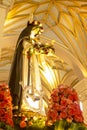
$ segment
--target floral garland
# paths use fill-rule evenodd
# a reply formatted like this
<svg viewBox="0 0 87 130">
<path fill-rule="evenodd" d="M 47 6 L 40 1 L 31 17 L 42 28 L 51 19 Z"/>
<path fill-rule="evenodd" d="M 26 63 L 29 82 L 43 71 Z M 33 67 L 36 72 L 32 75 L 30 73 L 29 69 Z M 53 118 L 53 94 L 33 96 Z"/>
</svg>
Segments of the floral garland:
<svg viewBox="0 0 87 130">
<path fill-rule="evenodd" d="M 33 47 L 30 47 L 27 53 L 28 59 L 31 55 L 32 57 L 32 54 L 46 54 L 51 53 L 49 52 L 55 53 L 55 50 L 52 45 L 48 45 L 36 43 L 35 43 L 31 46 Z"/>
<path fill-rule="evenodd" d="M 43 129 L 45 126 L 46 117 L 45 116 L 41 116 L 39 113 L 35 113 L 31 111 L 24 111 L 26 112 L 22 112 L 18 115 L 14 115 L 14 125 L 19 127 L 19 129 Z"/>
<path fill-rule="evenodd" d="M 84 125 L 84 120 L 81 109 L 80 108 L 78 96 L 75 90 L 72 88 L 68 86 L 64 85 L 60 85 L 52 91 L 48 106 L 48 110 L 46 115 L 45 117 L 38 114 L 31 112 L 32 113 L 28 112 L 19 113 L 19 115 L 13 115 L 12 112 L 12 97 L 11 99 L 9 88 L 7 84 L 3 83 L 4 84 L 0 84 L 0 129 L 5 130 L 12 130 L 16 129 L 15 125 L 16 126 L 20 127 L 17 129 L 42 129 L 42 130 L 44 129 L 49 130 L 47 129 L 58 130 L 87 130 L 87 128 L 85 124 Z"/>
<path fill-rule="evenodd" d="M 13 130 L 14 122 L 13 124 L 13 120 L 12 117 L 13 119 L 12 110 L 12 102 L 11 104 L 12 98 L 11 97 L 9 88 L 7 84 L 3 83 L 1 84 L 0 85 L 0 128 L 7 130 Z"/>
<path fill-rule="evenodd" d="M 87 128 L 85 129 L 84 120 L 81 109 L 80 108 L 78 96 L 76 91 L 72 88 L 68 86 L 64 85 L 60 85 L 52 91 L 51 96 L 49 102 L 47 114 L 47 118 L 46 123 L 47 126 L 55 124 L 55 130 L 60 130 L 60 126 L 61 128 L 61 130 L 70 130 L 68 129 L 73 130 L 77 130 L 77 129 L 79 126 L 79 129 L 78 130 L 82 127 L 82 129 L 81 130 L 87 130 Z M 74 125 L 75 126 L 78 127 L 75 129 Z M 73 127 L 72 125 L 73 123 Z M 66 129 L 65 128 L 66 126 Z"/>
</svg>

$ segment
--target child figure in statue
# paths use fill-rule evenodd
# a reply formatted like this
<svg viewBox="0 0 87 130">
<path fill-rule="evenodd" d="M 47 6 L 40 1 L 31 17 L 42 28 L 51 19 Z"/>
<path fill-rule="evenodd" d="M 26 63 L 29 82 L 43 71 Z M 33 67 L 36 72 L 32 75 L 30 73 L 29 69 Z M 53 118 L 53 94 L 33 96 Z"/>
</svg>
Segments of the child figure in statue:
<svg viewBox="0 0 87 130">
<path fill-rule="evenodd" d="M 24 84 L 20 83 L 24 80 L 23 77 L 24 70 L 23 69 L 23 60 L 24 56 L 23 56 L 25 52 L 26 48 L 25 50 L 26 47 L 28 51 L 29 49 L 29 48 L 34 40 L 34 38 L 40 34 L 40 33 L 44 31 L 43 30 L 42 26 L 39 22 L 35 21 L 34 21 L 31 23 L 28 22 L 27 26 L 21 33 L 19 37 L 17 42 L 15 51 L 13 59 L 13 61 L 10 74 L 9 81 L 9 85 L 11 93 L 13 106 L 13 112 L 18 111 L 16 112 L 20 112 L 21 110 L 22 98 L 23 90 L 22 85 L 27 85 L 27 86 L 29 85 L 30 77 L 30 67 L 29 69 L 30 65 L 29 67 L 30 63 L 30 59 L 28 57 L 28 63 L 27 61 L 28 66 L 26 74 L 26 84 L 22 83 Z"/>
</svg>

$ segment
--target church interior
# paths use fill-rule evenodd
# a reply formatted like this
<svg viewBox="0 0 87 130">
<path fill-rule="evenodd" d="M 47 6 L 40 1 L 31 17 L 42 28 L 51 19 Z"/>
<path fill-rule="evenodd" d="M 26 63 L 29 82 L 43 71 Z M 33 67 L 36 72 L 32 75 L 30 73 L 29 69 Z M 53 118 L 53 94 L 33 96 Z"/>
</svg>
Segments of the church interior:
<svg viewBox="0 0 87 130">
<path fill-rule="evenodd" d="M 2 107 L 1 101 L 2 103 L 2 91 L 6 91 L 2 88 L 7 88 L 10 92 L 13 104 L 12 105 L 12 113 L 14 109 L 14 116 L 16 121 L 20 117 L 21 113 L 27 115 L 34 117 L 35 114 L 40 116 L 40 119 L 45 118 L 48 107 L 50 95 L 52 99 L 53 98 L 51 94 L 53 94 L 54 90 L 59 92 L 59 88 L 58 90 L 55 89 L 59 86 L 65 86 L 65 88 L 69 87 L 75 90 L 78 96 L 79 102 L 79 106 L 82 112 L 86 128 L 82 129 L 79 126 L 78 130 L 86 130 L 87 128 L 87 0 L 0 0 L 0 92 L 0 114 L 2 111 Z M 24 129 L 28 130 L 33 130 L 32 126 L 32 121 L 29 121 L 30 126 L 28 129 L 25 124 L 21 124 L 25 126 L 18 128 L 12 128 L 6 127 L 6 130 L 19 130 Z M 58 127 L 52 128 L 50 127 L 46 129 L 47 130 L 52 129 L 57 130 L 77 130 L 73 127 L 72 129 L 68 128 L 67 129 L 57 128 Z M 1 123 L 0 124 L 0 129 L 4 130 Z M 0 118 L 0 122 L 4 121 L 4 119 Z M 34 128 L 34 130 L 39 130 L 41 128 Z M 69 122 L 74 119 L 69 118 Z M 37 125 L 41 125 L 38 120 Z M 75 104 L 77 105 L 76 100 L 75 98 Z M 45 130 L 44 128 L 40 130 Z M 19 115 L 17 115 L 18 113 L 19 110 Z"/>
</svg>

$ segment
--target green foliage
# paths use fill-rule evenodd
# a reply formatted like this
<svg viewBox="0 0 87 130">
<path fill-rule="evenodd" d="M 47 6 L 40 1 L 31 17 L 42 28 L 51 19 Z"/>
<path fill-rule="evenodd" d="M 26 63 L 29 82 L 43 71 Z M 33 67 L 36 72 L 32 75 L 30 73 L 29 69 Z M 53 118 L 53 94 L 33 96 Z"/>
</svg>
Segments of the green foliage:
<svg viewBox="0 0 87 130">
<path fill-rule="evenodd" d="M 3 130 L 14 130 L 14 128 L 9 125 L 5 124 L 4 122 L 0 122 L 0 129 Z"/>
<path fill-rule="evenodd" d="M 72 123 L 70 123 L 65 120 L 59 120 L 61 121 L 57 121 L 55 124 L 55 130 L 87 130 L 86 126 L 82 123 L 70 122 Z"/>
</svg>

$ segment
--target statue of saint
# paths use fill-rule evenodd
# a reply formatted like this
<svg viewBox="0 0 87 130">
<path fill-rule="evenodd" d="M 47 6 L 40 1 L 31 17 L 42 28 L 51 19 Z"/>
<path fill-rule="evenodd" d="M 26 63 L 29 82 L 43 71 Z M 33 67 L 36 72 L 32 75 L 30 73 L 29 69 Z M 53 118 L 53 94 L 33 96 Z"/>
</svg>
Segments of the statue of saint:
<svg viewBox="0 0 87 130">
<path fill-rule="evenodd" d="M 43 28 L 41 24 L 39 22 L 35 21 L 34 21 L 31 23 L 28 22 L 27 26 L 21 33 L 18 39 L 15 50 L 12 64 L 11 69 L 9 80 L 9 87 L 11 92 L 13 107 L 13 111 L 17 110 L 19 113 L 21 110 L 22 103 L 23 97 L 23 92 L 26 87 L 27 86 L 31 86 L 31 76 L 32 78 L 30 66 L 32 65 L 30 63 L 32 59 L 31 56 L 31 54 L 33 50 L 32 49 L 32 45 L 35 45 L 36 43 L 35 38 L 40 34 L 41 34 L 42 31 L 43 33 Z M 33 88 L 30 87 L 30 90 L 29 89 L 26 91 L 30 91 L 31 95 L 33 92 Z"/>
</svg>

